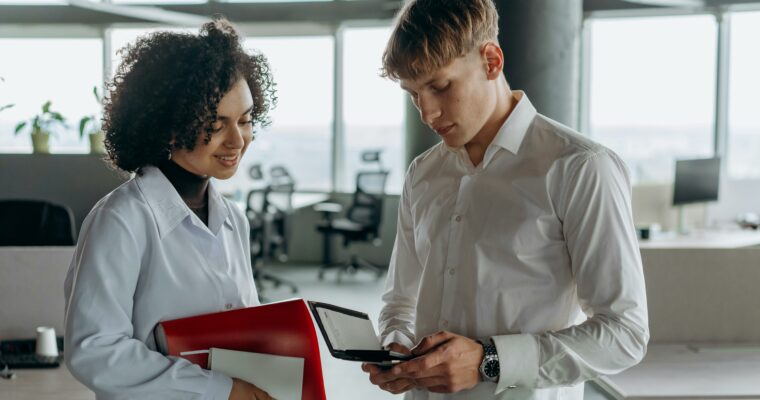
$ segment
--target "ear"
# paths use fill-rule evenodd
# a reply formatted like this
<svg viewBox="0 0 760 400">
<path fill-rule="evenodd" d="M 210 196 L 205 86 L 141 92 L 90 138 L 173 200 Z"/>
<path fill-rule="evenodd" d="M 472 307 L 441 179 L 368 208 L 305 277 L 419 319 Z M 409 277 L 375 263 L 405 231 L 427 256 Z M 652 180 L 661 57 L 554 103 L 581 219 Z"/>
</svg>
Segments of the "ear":
<svg viewBox="0 0 760 400">
<path fill-rule="evenodd" d="M 499 77 L 503 69 L 504 63 L 504 58 L 502 50 L 498 44 L 493 42 L 487 42 L 481 49 L 481 56 L 485 64 L 487 76 L 489 80 L 493 80 Z"/>
</svg>

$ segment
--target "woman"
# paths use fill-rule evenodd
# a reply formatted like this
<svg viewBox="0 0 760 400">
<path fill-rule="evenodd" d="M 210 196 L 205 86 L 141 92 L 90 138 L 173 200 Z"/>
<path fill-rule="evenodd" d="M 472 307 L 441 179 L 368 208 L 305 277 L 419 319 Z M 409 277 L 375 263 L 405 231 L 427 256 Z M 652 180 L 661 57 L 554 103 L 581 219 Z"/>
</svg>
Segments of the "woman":
<svg viewBox="0 0 760 400">
<path fill-rule="evenodd" d="M 239 162 L 253 139 L 253 125 L 267 123 L 266 113 L 276 100 L 267 62 L 262 55 L 248 55 L 242 48 L 239 36 L 225 19 L 218 19 L 203 26 L 199 35 L 161 32 L 142 38 L 126 48 L 126 54 L 109 88 L 110 94 L 105 104 L 104 127 L 109 158 L 117 168 L 136 175 L 97 203 L 83 223 L 77 247 L 65 282 L 66 304 L 65 360 L 72 374 L 96 393 L 98 399 L 270 399 L 266 393 L 250 384 L 198 366 L 181 358 L 167 357 L 157 352 L 152 332 L 158 321 L 259 304 L 251 272 L 247 222 L 241 211 L 217 192 L 209 178 L 227 179 L 236 172 Z"/>
</svg>

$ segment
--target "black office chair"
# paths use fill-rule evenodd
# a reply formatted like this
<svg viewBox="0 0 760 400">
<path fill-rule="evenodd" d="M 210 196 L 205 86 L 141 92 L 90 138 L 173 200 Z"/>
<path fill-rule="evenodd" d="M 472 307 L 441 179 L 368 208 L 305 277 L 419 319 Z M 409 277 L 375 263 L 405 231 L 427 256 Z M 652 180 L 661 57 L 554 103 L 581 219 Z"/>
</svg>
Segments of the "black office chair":
<svg viewBox="0 0 760 400">
<path fill-rule="evenodd" d="M 298 291 L 297 286 L 293 283 L 264 270 L 264 265 L 274 259 L 287 260 L 287 214 L 288 210 L 280 210 L 274 203 L 279 204 L 279 198 L 284 191 L 288 197 L 288 205 L 295 186 L 291 183 L 288 187 L 268 185 L 251 190 L 248 194 L 246 201 L 246 209 L 245 213 L 249 221 L 250 229 L 250 246 L 252 267 L 255 281 L 260 294 L 265 290 L 262 284 L 265 281 L 271 282 L 276 288 L 282 285 L 289 287 L 294 294 Z M 253 179 L 261 171 L 254 166 L 250 172 Z"/>
<path fill-rule="evenodd" d="M 74 224 L 74 217 L 72 211 L 66 206 L 45 201 L 35 200 L 0 200 L 0 246 L 70 246 L 76 243 Z"/>
<path fill-rule="evenodd" d="M 345 218 L 335 219 L 330 218 L 334 211 L 326 208 L 316 208 L 325 214 L 325 219 L 317 226 L 317 230 L 325 235 L 325 263 L 320 268 L 318 275 L 319 279 L 323 279 L 325 271 L 332 268 L 338 268 L 338 280 L 340 281 L 343 273 L 348 272 L 352 273 L 362 268 L 375 272 L 378 278 L 385 272 L 385 268 L 376 265 L 352 253 L 348 262 L 331 263 L 329 252 L 331 236 L 336 234 L 343 236 L 343 245 L 345 249 L 353 242 L 369 242 L 376 246 L 381 244 L 379 230 L 381 223 L 386 181 L 389 173 L 388 171 L 380 170 L 381 171 L 363 172 L 358 173 L 356 179 L 356 189 L 353 196 L 353 201 L 347 212 Z"/>
</svg>

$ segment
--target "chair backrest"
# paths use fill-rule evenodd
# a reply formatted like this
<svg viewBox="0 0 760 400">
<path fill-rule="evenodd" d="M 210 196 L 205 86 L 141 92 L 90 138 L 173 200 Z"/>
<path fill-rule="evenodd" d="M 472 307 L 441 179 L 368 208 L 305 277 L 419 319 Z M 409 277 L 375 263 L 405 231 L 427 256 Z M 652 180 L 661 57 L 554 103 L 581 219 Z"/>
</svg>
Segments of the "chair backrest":
<svg viewBox="0 0 760 400">
<path fill-rule="evenodd" d="M 68 246 L 76 244 L 74 225 L 74 217 L 72 211 L 66 206 L 38 200 L 0 200 L 0 246 Z"/>
<path fill-rule="evenodd" d="M 389 172 L 387 171 L 374 171 L 370 172 L 358 172 L 356 179 L 356 191 L 354 192 L 353 201 L 347 213 L 347 218 L 364 226 L 366 230 L 371 232 L 376 236 L 379 230 L 380 223 L 382 219 L 382 213 L 385 190 L 385 186 Z"/>
</svg>

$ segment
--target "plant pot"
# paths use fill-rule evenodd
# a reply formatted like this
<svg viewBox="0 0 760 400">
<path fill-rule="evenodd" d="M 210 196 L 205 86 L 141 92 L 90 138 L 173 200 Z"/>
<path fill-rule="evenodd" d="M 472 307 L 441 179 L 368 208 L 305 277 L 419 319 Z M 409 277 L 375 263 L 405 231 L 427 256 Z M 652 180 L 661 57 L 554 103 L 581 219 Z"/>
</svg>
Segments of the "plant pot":
<svg viewBox="0 0 760 400">
<path fill-rule="evenodd" d="M 99 132 L 89 134 L 90 150 L 90 154 L 106 154 L 106 149 L 104 143 L 104 133 L 101 131 L 97 131 Z"/>
<path fill-rule="evenodd" d="M 49 141 L 50 135 L 40 130 L 36 130 L 31 133 L 32 145 L 34 154 L 49 154 Z"/>
</svg>

